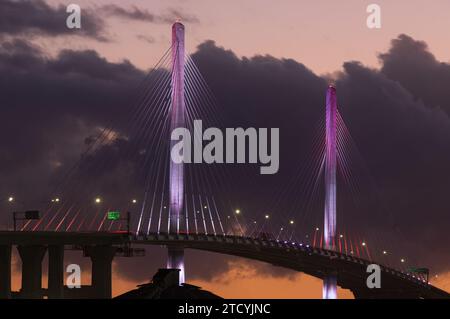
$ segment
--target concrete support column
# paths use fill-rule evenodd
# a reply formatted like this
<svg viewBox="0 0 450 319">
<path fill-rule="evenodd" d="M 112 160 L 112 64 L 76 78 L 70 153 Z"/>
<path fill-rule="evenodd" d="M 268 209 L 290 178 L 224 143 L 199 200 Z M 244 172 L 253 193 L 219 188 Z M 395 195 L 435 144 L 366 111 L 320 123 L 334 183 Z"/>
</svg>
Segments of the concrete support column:
<svg viewBox="0 0 450 319">
<path fill-rule="evenodd" d="M 116 251 L 116 247 L 108 246 L 90 246 L 85 249 L 92 262 L 92 284 L 94 292 L 96 298 L 103 298 L 108 299 L 112 297 L 112 261 L 114 257 Z"/>
<path fill-rule="evenodd" d="M 49 256 L 48 261 L 48 298 L 57 299 L 61 299 L 65 296 L 63 295 L 64 291 L 64 245 L 53 245 L 48 247 L 48 252 Z"/>
<path fill-rule="evenodd" d="M 11 245 L 1 245 L 0 248 L 0 299 L 7 299 L 11 298 Z"/>
<path fill-rule="evenodd" d="M 41 283 L 42 279 L 42 260 L 46 252 L 46 247 L 41 245 L 29 245 L 25 246 L 18 246 L 18 250 L 22 261 L 22 279 L 21 298 L 30 299 L 38 299 L 42 298 L 42 287 Z"/>
</svg>

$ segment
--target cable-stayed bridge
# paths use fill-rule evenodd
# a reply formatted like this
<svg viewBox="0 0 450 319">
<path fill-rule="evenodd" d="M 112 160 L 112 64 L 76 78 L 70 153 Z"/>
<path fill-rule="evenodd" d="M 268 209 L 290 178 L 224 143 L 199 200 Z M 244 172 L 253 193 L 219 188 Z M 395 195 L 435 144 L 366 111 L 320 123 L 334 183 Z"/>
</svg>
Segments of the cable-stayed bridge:
<svg viewBox="0 0 450 319">
<path fill-rule="evenodd" d="M 126 118 L 121 118 L 99 129 L 98 134 L 87 141 L 87 149 L 71 169 L 64 173 L 45 202 L 39 216 L 30 212 L 11 229 L 0 233 L 0 297 L 11 297 L 11 247 L 16 244 L 23 264 L 21 297 L 38 298 L 45 294 L 52 298 L 69 297 L 71 293 L 64 289 L 63 280 L 64 249 L 80 249 L 92 260 L 92 287 L 86 290 L 86 296 L 111 297 L 111 262 L 115 256 L 132 256 L 139 253 L 132 245 L 163 245 L 168 247 L 168 268 L 180 269 L 180 281 L 185 282 L 185 274 L 184 249 L 197 249 L 250 258 L 306 273 L 324 280 L 323 298 L 336 299 L 336 286 L 349 289 L 359 298 L 446 298 L 449 294 L 430 285 L 424 271 L 413 271 L 410 258 L 397 253 L 402 250 L 375 229 L 390 215 L 381 204 L 374 205 L 377 189 L 367 192 L 363 186 L 373 184 L 350 133 L 338 109 L 336 87 L 326 87 L 323 114 L 315 128 L 316 134 L 310 146 L 309 157 L 305 164 L 292 169 L 291 180 L 273 191 L 270 196 L 262 195 L 252 206 L 246 203 L 246 189 L 257 190 L 259 181 L 243 163 L 247 157 L 232 164 L 206 163 L 194 154 L 192 163 L 175 162 L 171 153 L 176 144 L 171 138 L 172 131 L 181 127 L 188 128 L 195 145 L 207 147 L 196 129 L 196 120 L 201 120 L 204 127 L 226 128 L 229 122 L 195 61 L 184 49 L 184 26 L 177 22 L 172 27 L 172 44 L 141 84 L 138 90 L 136 101 Z M 366 282 L 369 264 L 381 265 L 382 287 L 369 289 Z M 49 257 L 49 281 L 47 293 L 41 290 L 42 260 L 47 250 Z M 376 211 L 375 217 L 368 214 L 367 206 Z M 20 199 L 11 197 L 10 202 Z M 396 234 L 399 243 L 401 234 Z M 369 227 L 362 227 L 366 221 Z"/>
</svg>

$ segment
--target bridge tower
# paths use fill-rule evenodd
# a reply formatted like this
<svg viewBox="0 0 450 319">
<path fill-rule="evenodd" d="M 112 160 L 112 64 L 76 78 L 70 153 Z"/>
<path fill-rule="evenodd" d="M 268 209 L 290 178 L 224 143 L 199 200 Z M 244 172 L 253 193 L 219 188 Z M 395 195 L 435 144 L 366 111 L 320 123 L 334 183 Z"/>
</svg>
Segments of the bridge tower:
<svg viewBox="0 0 450 319">
<path fill-rule="evenodd" d="M 172 71 L 171 84 L 172 88 L 171 99 L 170 122 L 170 133 L 177 128 L 185 126 L 185 107 L 184 86 L 185 64 L 185 28 L 183 24 L 179 22 L 175 22 L 172 27 L 172 42 L 171 53 L 172 61 Z M 169 182 L 169 233 L 175 234 L 180 232 L 180 221 L 184 220 L 183 216 L 184 188 L 184 170 L 183 163 L 175 163 L 170 157 Z M 184 247 L 168 246 L 168 255 L 167 268 L 173 268 L 180 269 L 180 283 L 185 283 L 184 260 Z M 176 142 L 176 141 L 170 141 L 170 150 Z"/>
<path fill-rule="evenodd" d="M 327 90 L 326 101 L 326 142 L 325 165 L 325 199 L 324 222 L 324 236 L 325 248 L 328 249 L 333 250 L 335 246 L 336 226 L 336 169 L 337 165 L 336 156 L 337 146 L 336 148 L 337 138 L 337 105 L 336 90 L 334 86 L 330 85 Z M 335 273 L 331 272 L 324 277 L 323 286 L 323 299 L 337 299 L 337 277 Z"/>
</svg>

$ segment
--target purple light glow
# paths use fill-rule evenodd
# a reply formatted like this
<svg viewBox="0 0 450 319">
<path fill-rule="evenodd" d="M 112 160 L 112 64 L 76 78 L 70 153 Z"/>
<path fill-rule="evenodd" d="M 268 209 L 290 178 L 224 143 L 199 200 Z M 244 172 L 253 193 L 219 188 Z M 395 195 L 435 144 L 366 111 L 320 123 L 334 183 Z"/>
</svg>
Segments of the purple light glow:
<svg viewBox="0 0 450 319">
<path fill-rule="evenodd" d="M 336 275 L 333 275 L 329 274 L 324 278 L 323 285 L 323 299 L 337 299 L 337 279 Z"/>
<path fill-rule="evenodd" d="M 167 268 L 170 269 L 178 269 L 180 270 L 179 275 L 179 280 L 180 284 L 185 283 L 185 276 L 184 255 L 184 249 L 180 247 L 168 247 L 168 253 Z"/>
</svg>

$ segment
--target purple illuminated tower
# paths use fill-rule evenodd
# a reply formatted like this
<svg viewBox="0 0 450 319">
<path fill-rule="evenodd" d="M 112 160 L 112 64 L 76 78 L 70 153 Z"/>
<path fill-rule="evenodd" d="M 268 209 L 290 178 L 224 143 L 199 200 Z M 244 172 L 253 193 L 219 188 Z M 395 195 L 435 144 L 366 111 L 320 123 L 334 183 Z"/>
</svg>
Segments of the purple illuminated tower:
<svg viewBox="0 0 450 319">
<path fill-rule="evenodd" d="M 172 88 L 170 118 L 170 132 L 179 127 L 185 127 L 185 108 L 184 91 L 185 57 L 185 27 L 181 22 L 175 22 L 172 27 L 172 75 L 171 82 Z M 176 163 L 170 160 L 169 181 L 169 233 L 179 233 L 180 229 L 180 223 L 183 219 L 184 171 L 183 163 Z M 184 258 L 184 251 L 183 247 L 173 246 L 168 246 L 168 255 L 167 268 L 175 268 L 180 269 L 180 283 L 185 283 Z M 170 149 L 172 149 L 173 145 L 177 141 L 170 141 Z"/>
<path fill-rule="evenodd" d="M 336 125 L 337 107 L 336 88 L 330 85 L 327 90 L 326 103 L 326 140 L 325 175 L 325 200 L 324 223 L 324 234 L 325 248 L 330 250 L 334 249 L 334 243 L 336 231 L 336 148 L 336 135 L 337 129 Z M 330 273 L 324 278 L 323 285 L 323 299 L 337 299 L 337 278 L 335 273 Z"/>
</svg>

